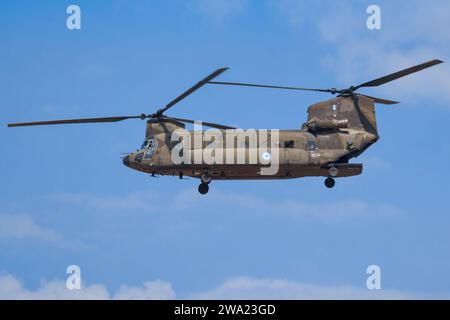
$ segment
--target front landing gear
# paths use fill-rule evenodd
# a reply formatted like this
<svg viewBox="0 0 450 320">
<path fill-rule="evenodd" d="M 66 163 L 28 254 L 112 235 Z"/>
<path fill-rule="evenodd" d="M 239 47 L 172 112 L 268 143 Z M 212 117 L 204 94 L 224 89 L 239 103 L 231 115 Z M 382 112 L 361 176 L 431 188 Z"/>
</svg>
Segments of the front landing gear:
<svg viewBox="0 0 450 320">
<path fill-rule="evenodd" d="M 206 170 L 200 177 L 201 183 L 198 188 L 198 190 L 200 194 L 204 194 L 208 193 L 209 189 L 209 183 L 211 182 L 212 178 L 208 173 Z"/>
<path fill-rule="evenodd" d="M 200 177 L 201 182 L 204 184 L 208 184 L 210 183 L 212 179 L 211 176 L 207 173 L 209 172 L 204 172 Z"/>
<path fill-rule="evenodd" d="M 332 188 L 335 186 L 335 182 L 334 178 L 338 176 L 339 174 L 339 169 L 334 166 L 331 166 L 328 170 L 328 176 L 325 180 L 324 183 L 327 188 Z"/>
<path fill-rule="evenodd" d="M 329 177 L 325 179 L 324 183 L 327 188 L 333 188 L 335 185 L 335 180 L 333 178 Z"/>
<path fill-rule="evenodd" d="M 208 184 L 204 183 L 201 183 L 198 188 L 198 190 L 200 194 L 204 194 L 208 193 L 209 189 L 209 188 Z"/>
</svg>

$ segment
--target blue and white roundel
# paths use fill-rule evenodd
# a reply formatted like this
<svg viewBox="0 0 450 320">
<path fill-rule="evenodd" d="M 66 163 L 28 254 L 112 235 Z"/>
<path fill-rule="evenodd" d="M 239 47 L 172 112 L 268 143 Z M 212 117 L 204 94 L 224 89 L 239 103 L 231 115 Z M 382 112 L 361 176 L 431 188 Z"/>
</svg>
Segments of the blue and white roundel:
<svg viewBox="0 0 450 320">
<path fill-rule="evenodd" d="M 271 159 L 271 154 L 268 152 L 264 152 L 262 155 L 263 160 L 268 161 L 272 160 Z"/>
</svg>

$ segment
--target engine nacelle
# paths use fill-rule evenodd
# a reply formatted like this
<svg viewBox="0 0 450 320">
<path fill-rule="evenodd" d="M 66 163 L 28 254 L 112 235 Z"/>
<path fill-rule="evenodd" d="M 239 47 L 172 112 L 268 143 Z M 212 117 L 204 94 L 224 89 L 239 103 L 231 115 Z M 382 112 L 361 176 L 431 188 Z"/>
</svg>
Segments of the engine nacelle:
<svg viewBox="0 0 450 320">
<path fill-rule="evenodd" d="M 306 127 L 310 130 L 312 131 L 329 130 L 333 130 L 344 129 L 348 128 L 349 124 L 348 119 L 339 120 L 335 119 L 322 119 L 312 118 L 306 123 Z"/>
</svg>

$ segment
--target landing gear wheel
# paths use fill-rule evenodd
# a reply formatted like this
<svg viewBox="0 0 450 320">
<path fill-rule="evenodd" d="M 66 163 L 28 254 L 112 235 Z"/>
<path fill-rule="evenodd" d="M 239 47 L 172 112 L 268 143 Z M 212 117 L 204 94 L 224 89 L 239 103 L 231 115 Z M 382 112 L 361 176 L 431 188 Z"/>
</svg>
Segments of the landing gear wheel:
<svg viewBox="0 0 450 320">
<path fill-rule="evenodd" d="M 325 179 L 325 183 L 324 181 L 326 187 L 329 188 L 333 188 L 335 185 L 335 180 L 333 178 L 329 177 Z"/>
<path fill-rule="evenodd" d="M 328 171 L 329 177 L 332 177 L 333 178 L 338 176 L 339 172 L 338 168 L 334 167 L 330 167 Z"/>
<path fill-rule="evenodd" d="M 200 194 L 204 194 L 208 193 L 209 189 L 209 188 L 208 184 L 204 183 L 201 183 L 198 188 L 198 190 Z"/>
<path fill-rule="evenodd" d="M 208 184 L 210 183 L 212 179 L 210 175 L 206 172 L 204 173 L 200 176 L 201 183 L 202 182 L 204 184 Z"/>
</svg>

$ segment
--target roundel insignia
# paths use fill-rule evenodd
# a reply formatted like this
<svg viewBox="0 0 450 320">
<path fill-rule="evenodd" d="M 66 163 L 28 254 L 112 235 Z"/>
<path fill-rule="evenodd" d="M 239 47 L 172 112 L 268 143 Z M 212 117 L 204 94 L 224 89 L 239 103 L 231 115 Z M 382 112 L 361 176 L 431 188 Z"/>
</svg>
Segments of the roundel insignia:
<svg viewBox="0 0 450 320">
<path fill-rule="evenodd" d="M 265 152 L 262 154 L 262 158 L 266 161 L 269 161 L 271 158 L 271 154 L 269 152 Z"/>
</svg>

